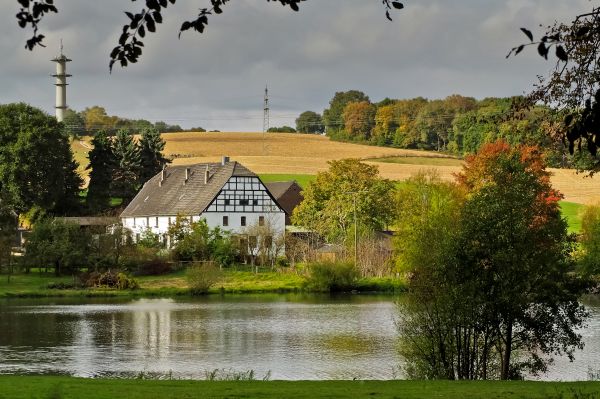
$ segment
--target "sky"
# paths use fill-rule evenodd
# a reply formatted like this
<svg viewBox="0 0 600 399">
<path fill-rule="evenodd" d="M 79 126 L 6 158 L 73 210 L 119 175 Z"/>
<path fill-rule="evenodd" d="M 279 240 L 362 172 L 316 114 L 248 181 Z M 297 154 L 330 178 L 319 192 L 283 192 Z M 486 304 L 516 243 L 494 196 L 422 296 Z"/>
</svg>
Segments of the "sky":
<svg viewBox="0 0 600 399">
<path fill-rule="evenodd" d="M 65 55 L 73 60 L 68 66 L 70 77 L 67 98 L 68 105 L 78 111 L 96 105 L 104 106 L 109 114 L 132 119 L 160 120 L 186 128 L 201 126 L 208 130 L 235 131 L 261 131 L 264 88 L 268 84 L 272 126 L 295 125 L 295 118 L 306 109 L 322 113 L 336 91 L 361 90 L 374 102 L 386 97 L 403 99 L 420 96 L 432 99 L 457 94 L 478 98 L 520 95 L 531 89 L 538 75 L 548 73 L 554 63 L 539 58 L 533 47 L 516 57 L 504 58 L 511 48 L 528 40 L 518 28 L 527 27 L 539 36 L 555 20 L 569 23 L 576 14 L 591 10 L 593 1 L 585 0 L 403 0 L 406 9 L 392 13 L 392 23 L 385 18 L 385 10 L 380 0 L 307 0 L 297 13 L 275 1 L 257 0 L 234 0 L 223 7 L 223 14 L 210 17 L 206 33 L 187 32 L 177 39 L 180 23 L 195 16 L 199 8 L 207 6 L 210 0 L 179 0 L 163 12 L 164 23 L 158 26 L 156 34 L 146 35 L 144 53 L 139 63 L 122 69 L 116 65 L 111 75 L 108 68 L 109 53 L 116 44 L 123 25 L 129 20 L 122 11 L 139 11 L 144 3 L 121 0 L 55 0 L 59 13 L 46 16 L 40 27 L 47 47 L 29 51 L 23 48 L 32 31 L 18 28 L 15 16 L 19 7 L 16 0 L 2 0 L 0 7 L 0 103 L 25 102 L 54 114 L 53 58 L 59 53 L 59 44 L 62 37 Z"/>
</svg>

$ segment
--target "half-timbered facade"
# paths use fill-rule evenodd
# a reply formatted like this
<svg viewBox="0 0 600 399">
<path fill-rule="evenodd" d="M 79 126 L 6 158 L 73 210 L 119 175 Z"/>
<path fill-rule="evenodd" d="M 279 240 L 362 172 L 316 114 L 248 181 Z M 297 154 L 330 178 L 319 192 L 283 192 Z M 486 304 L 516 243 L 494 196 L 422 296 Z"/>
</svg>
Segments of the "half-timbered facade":
<svg viewBox="0 0 600 399">
<path fill-rule="evenodd" d="M 186 217 L 195 222 L 204 218 L 210 228 L 218 227 L 236 234 L 247 234 L 257 227 L 267 227 L 275 236 L 285 233 L 285 212 L 267 189 L 258 176 L 237 162 L 231 162 L 225 156 L 221 163 L 200 164 L 169 167 L 149 180 L 123 212 L 121 218 L 123 226 L 131 231 L 135 241 L 148 229 L 159 236 L 168 243 L 167 234 L 170 226 L 178 216 Z"/>
</svg>

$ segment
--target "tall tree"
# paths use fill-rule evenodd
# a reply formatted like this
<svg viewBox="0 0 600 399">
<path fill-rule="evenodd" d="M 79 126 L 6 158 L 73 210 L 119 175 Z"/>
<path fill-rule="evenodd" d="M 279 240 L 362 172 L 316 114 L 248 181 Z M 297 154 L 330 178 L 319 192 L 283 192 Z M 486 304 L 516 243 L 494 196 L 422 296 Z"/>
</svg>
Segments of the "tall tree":
<svg viewBox="0 0 600 399">
<path fill-rule="evenodd" d="M 135 195 L 138 185 L 138 178 L 141 166 L 141 163 L 139 150 L 132 136 L 126 130 L 119 130 L 113 142 L 113 151 L 115 159 L 115 167 L 113 170 L 113 177 L 111 187 L 111 191 L 116 195 L 123 198 L 124 202 L 128 202 Z"/>
<path fill-rule="evenodd" d="M 577 330 L 585 320 L 586 314 L 578 299 L 586 287 L 586 282 L 572 274 L 574 265 L 570 254 L 574 246 L 573 238 L 567 235 L 566 222 L 561 217 L 558 206 L 559 194 L 551 187 L 541 152 L 535 147 L 510 147 L 506 142 L 496 142 L 484 146 L 476 156 L 468 157 L 463 172 L 458 176 L 459 188 L 467 195 L 453 223 L 430 223 L 430 217 L 413 217 L 409 232 L 417 226 L 425 226 L 434 233 L 425 230 L 430 249 L 418 244 L 419 235 L 405 234 L 405 239 L 414 244 L 405 246 L 418 248 L 417 256 L 402 255 L 412 275 L 410 301 L 414 315 L 407 318 L 406 354 L 418 365 L 415 369 L 421 377 L 460 379 L 517 378 L 525 372 L 543 372 L 554 354 L 567 354 L 570 358 L 582 342 Z M 417 263 L 433 255 L 434 262 Z M 440 214 L 456 215 L 455 211 Z"/>
<path fill-rule="evenodd" d="M 310 183 L 303 192 L 304 200 L 294 211 L 292 218 L 293 223 L 313 229 L 331 241 L 345 240 L 354 225 L 354 214 L 355 210 L 359 228 L 365 232 L 384 229 L 391 223 L 393 204 L 392 198 L 394 186 L 391 181 L 381 178 L 377 167 L 363 163 L 356 159 L 342 159 L 328 162 L 330 166 L 327 172 L 319 172 L 315 181 Z"/>
<path fill-rule="evenodd" d="M 68 108 L 65 112 L 63 123 L 66 133 L 73 139 L 77 139 L 86 133 L 85 127 L 85 121 L 83 117 L 78 113 L 72 109 Z"/>
<path fill-rule="evenodd" d="M 64 212 L 77 205 L 79 187 L 82 182 L 76 171 L 77 165 L 73 158 L 68 138 L 56 119 L 37 109 L 23 103 L 0 105 L 0 185 L 5 193 L 6 199 L 18 213 L 24 212 L 34 206 L 53 212 L 60 211 Z"/>
<path fill-rule="evenodd" d="M 375 121 L 376 106 L 366 101 L 360 102 L 351 102 L 346 105 L 343 112 L 342 117 L 344 124 L 344 130 L 350 140 L 365 141 L 370 140 Z"/>
<path fill-rule="evenodd" d="M 311 111 L 302 112 L 296 120 L 296 131 L 303 133 L 314 133 L 319 134 L 324 132 L 325 128 L 321 115 L 315 112 Z"/>
<path fill-rule="evenodd" d="M 344 129 L 342 116 L 344 109 L 349 102 L 360 102 L 365 101 L 370 102 L 369 97 L 362 92 L 357 90 L 351 90 L 344 92 L 336 92 L 329 104 L 329 108 L 324 110 L 323 115 L 323 121 L 325 125 L 327 134 L 330 135 L 334 135 Z"/>
<path fill-rule="evenodd" d="M 116 159 L 113 151 L 112 144 L 105 131 L 99 131 L 94 137 L 91 143 L 93 148 L 89 151 L 88 155 L 89 163 L 86 169 L 89 170 L 89 180 L 87 197 L 86 201 L 88 206 L 91 210 L 98 211 L 108 208 L 110 197 L 110 189 L 116 164 Z"/>
<path fill-rule="evenodd" d="M 152 128 L 142 130 L 141 136 L 138 143 L 141 169 L 140 168 L 139 182 L 142 184 L 158 173 L 171 161 L 165 158 L 162 152 L 164 151 L 165 143 L 157 129 Z"/>
</svg>

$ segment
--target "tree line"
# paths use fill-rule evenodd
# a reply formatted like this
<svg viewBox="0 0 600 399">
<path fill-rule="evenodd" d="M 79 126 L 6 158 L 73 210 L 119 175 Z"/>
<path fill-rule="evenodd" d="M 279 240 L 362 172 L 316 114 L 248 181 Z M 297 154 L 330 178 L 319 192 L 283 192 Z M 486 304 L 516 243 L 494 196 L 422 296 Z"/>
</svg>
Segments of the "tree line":
<svg viewBox="0 0 600 399">
<path fill-rule="evenodd" d="M 130 119 L 108 115 L 104 107 L 98 106 L 86 107 L 81 113 L 71 109 L 66 110 L 63 122 L 66 131 L 70 137 L 77 138 L 86 135 L 93 136 L 99 131 L 103 131 L 110 135 L 114 135 L 119 130 L 125 130 L 131 133 L 139 133 L 144 130 L 151 129 L 155 129 L 162 133 L 191 131 L 196 132 L 205 132 L 206 130 L 201 127 L 194 127 L 187 130 L 176 124 L 172 125 L 162 121 L 153 122 L 143 119 Z"/>
<path fill-rule="evenodd" d="M 390 147 L 441 151 L 461 157 L 475 153 L 485 144 L 501 139 L 513 144 L 537 145 L 542 148 L 550 167 L 573 167 L 586 170 L 594 159 L 587 151 L 577 151 L 571 156 L 566 147 L 557 139 L 563 131 L 564 126 L 561 114 L 549 106 L 519 107 L 525 100 L 521 97 L 476 99 L 459 95 L 452 95 L 442 99 L 429 100 L 422 97 L 407 99 L 385 99 L 374 104 L 365 93 L 355 90 L 335 93 L 322 115 L 309 110 L 301 114 L 296 121 L 296 131 L 304 133 L 325 133 L 334 140 L 358 142 Z"/>
</svg>

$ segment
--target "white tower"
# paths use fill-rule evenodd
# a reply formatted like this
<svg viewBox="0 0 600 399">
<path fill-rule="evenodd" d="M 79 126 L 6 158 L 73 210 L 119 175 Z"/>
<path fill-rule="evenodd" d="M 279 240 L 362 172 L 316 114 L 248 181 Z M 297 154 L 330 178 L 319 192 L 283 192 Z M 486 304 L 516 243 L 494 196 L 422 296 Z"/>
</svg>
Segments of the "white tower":
<svg viewBox="0 0 600 399">
<path fill-rule="evenodd" d="M 57 121 L 62 122 L 64 118 L 64 113 L 67 108 L 66 97 L 67 78 L 73 76 L 66 73 L 66 63 L 72 61 L 63 54 L 62 40 L 61 39 L 60 55 L 51 61 L 56 63 L 56 74 L 51 75 L 56 78 L 55 84 L 56 88 L 55 113 Z"/>
</svg>

